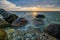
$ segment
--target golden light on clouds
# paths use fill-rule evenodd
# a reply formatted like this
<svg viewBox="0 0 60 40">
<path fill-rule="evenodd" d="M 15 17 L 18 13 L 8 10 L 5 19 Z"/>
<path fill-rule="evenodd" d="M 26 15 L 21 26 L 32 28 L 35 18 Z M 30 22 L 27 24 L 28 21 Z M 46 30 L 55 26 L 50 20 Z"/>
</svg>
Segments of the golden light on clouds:
<svg viewBox="0 0 60 40">
<path fill-rule="evenodd" d="M 59 8 L 51 7 L 52 5 L 49 6 L 48 4 L 49 7 L 38 7 L 42 5 L 31 7 L 27 7 L 17 6 L 14 4 L 6 0 L 1 0 L 0 5 L 1 3 L 0 7 L 3 8 L 8 11 L 60 11 L 60 6 Z M 47 5 L 46 4 L 46 6 L 47 6 Z"/>
<path fill-rule="evenodd" d="M 19 7 L 13 8 L 11 8 L 12 6 L 10 8 L 10 10 L 8 7 L 8 11 L 60 11 L 60 8 L 46 8 L 38 7 L 40 8 L 36 7 L 21 7 L 17 8 Z"/>
<path fill-rule="evenodd" d="M 41 10 L 37 7 L 33 7 L 32 10 L 36 11 Z"/>
<path fill-rule="evenodd" d="M 60 11 L 60 8 L 49 8 L 37 7 L 21 7 L 19 8 L 13 8 L 10 10 L 9 8 L 9 11 Z"/>
</svg>

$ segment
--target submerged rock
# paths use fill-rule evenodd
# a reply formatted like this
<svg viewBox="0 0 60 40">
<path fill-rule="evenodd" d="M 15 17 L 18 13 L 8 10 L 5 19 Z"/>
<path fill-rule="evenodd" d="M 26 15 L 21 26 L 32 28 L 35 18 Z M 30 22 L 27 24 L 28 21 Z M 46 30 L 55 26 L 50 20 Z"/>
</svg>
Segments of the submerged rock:
<svg viewBox="0 0 60 40">
<path fill-rule="evenodd" d="M 36 18 L 45 18 L 45 16 L 43 15 L 37 15 Z"/>
<path fill-rule="evenodd" d="M 50 24 L 46 29 L 45 27 L 45 32 L 52 36 L 58 38 L 56 39 L 60 39 L 60 24 Z"/>
<path fill-rule="evenodd" d="M 34 19 L 34 24 L 38 26 L 45 24 L 44 23 L 45 15 L 37 15 Z"/>
<path fill-rule="evenodd" d="M 12 25 L 17 26 L 24 26 L 29 22 L 24 18 L 19 18 L 13 22 Z"/>
<path fill-rule="evenodd" d="M 34 18 L 35 22 L 41 23 L 39 24 L 42 24 L 44 19 L 45 19 L 45 16 L 43 15 L 37 15 L 35 19 Z"/>
</svg>

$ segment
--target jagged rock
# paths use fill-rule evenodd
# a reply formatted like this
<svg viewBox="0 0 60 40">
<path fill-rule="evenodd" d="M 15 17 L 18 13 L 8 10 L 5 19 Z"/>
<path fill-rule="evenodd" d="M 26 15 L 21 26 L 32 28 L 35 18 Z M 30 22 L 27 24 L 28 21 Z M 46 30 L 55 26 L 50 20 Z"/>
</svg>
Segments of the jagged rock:
<svg viewBox="0 0 60 40">
<path fill-rule="evenodd" d="M 12 14 L 6 18 L 4 18 L 7 22 L 11 24 L 12 22 L 18 18 L 19 17 L 14 14 Z"/>
<path fill-rule="evenodd" d="M 10 24 L 1 18 L 0 19 L 0 28 L 1 28 L 5 29 L 9 27 L 10 28 L 17 28 L 17 27 Z"/>
<path fill-rule="evenodd" d="M 0 13 L 3 17 L 4 18 L 8 17 L 10 14 L 11 13 L 9 13 L 3 9 L 0 9 Z"/>
<path fill-rule="evenodd" d="M 22 26 L 26 25 L 28 21 L 24 18 L 18 18 L 18 16 L 14 14 L 8 12 L 3 9 L 0 9 L 0 13 L 3 17 L 3 18 L 6 22 L 11 23 L 7 25 L 11 25 L 12 23 L 12 26 Z M 6 25 L 5 23 L 4 25 Z"/>
<path fill-rule="evenodd" d="M 1 18 L 0 19 L 0 28 L 4 29 L 11 28 L 17 28 L 17 27 L 10 24 Z"/>
<path fill-rule="evenodd" d="M 37 15 L 34 19 L 34 24 L 38 26 L 45 24 L 44 23 L 45 15 Z"/>
<path fill-rule="evenodd" d="M 5 21 L 1 18 L 0 19 L 0 24 L 7 22 Z"/>
<path fill-rule="evenodd" d="M 36 18 L 45 18 L 45 16 L 43 15 L 37 15 Z"/>
<path fill-rule="evenodd" d="M 12 22 L 18 18 L 18 16 L 14 14 L 8 12 L 3 9 L 0 9 L 0 14 L 3 16 L 4 20 L 11 24 Z"/>
<path fill-rule="evenodd" d="M 12 25 L 17 26 L 24 26 L 29 22 L 24 18 L 19 18 L 13 22 Z"/>
<path fill-rule="evenodd" d="M 7 26 L 8 23 L 4 20 L 1 18 L 0 19 L 0 27 L 1 29 L 4 24 L 4 27 L 6 23 Z"/>
<path fill-rule="evenodd" d="M 46 29 L 45 27 L 45 32 L 52 36 L 58 38 L 56 39 L 60 39 L 60 24 L 50 24 Z"/>
</svg>

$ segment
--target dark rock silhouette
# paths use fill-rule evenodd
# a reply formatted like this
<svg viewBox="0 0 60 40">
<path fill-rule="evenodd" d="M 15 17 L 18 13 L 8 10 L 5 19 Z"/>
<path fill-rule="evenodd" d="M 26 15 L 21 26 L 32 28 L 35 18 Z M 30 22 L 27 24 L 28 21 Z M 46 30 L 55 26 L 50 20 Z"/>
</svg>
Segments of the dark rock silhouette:
<svg viewBox="0 0 60 40">
<path fill-rule="evenodd" d="M 22 26 L 23 26 L 27 24 L 28 22 L 25 18 L 21 17 L 22 18 L 19 18 L 12 23 L 12 25 L 19 26 L 17 25 Z"/>
<path fill-rule="evenodd" d="M 5 18 L 4 19 L 9 23 L 11 23 L 19 17 L 13 14 L 11 14 L 11 15 Z"/>
<path fill-rule="evenodd" d="M 45 32 L 52 36 L 58 38 L 56 39 L 60 39 L 60 24 L 50 24 L 46 29 L 45 27 Z"/>
<path fill-rule="evenodd" d="M 2 9 L 0 9 L 0 13 L 3 17 L 8 23 L 11 23 L 18 18 L 18 16 L 14 14 L 12 14 Z"/>
<path fill-rule="evenodd" d="M 39 15 L 41 14 L 37 15 L 34 19 L 34 24 L 38 26 L 43 25 L 44 25 L 44 23 L 45 15 Z"/>
<path fill-rule="evenodd" d="M 37 15 L 36 18 L 45 18 L 45 16 L 43 15 Z"/>
<path fill-rule="evenodd" d="M 16 26 L 17 25 L 18 26 L 24 25 L 25 26 L 27 24 L 27 20 L 25 18 L 19 18 L 17 15 L 10 13 L 4 10 L 4 9 L 0 9 L 0 13 L 3 16 L 3 18 L 5 21 L 8 22 L 10 25 L 14 23 L 18 23 L 12 26 Z M 21 19 L 21 20 L 20 19 Z M 20 22 L 21 21 L 21 22 Z"/>
</svg>

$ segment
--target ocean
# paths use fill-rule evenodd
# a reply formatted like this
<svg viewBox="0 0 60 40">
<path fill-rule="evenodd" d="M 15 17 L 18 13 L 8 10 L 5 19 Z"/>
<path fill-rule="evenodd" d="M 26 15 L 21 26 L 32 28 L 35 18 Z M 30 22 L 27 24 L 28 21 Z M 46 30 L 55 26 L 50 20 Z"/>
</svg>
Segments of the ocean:
<svg viewBox="0 0 60 40">
<path fill-rule="evenodd" d="M 60 21 L 60 11 L 39 11 L 41 12 L 36 12 L 36 14 L 40 14 L 45 15 L 45 16 L 49 23 L 53 22 L 51 23 L 53 23 L 57 22 L 55 23 L 59 23 Z M 32 18 L 32 14 L 35 12 L 31 11 L 30 12 L 28 11 L 13 11 L 15 12 L 11 12 L 19 16 L 20 17 L 24 17 L 28 19 L 31 19 Z"/>
<path fill-rule="evenodd" d="M 51 23 L 60 23 L 60 12 L 59 11 L 50 11 L 48 12 L 48 11 L 46 11 L 44 12 L 44 11 L 40 11 L 40 12 L 33 12 L 33 11 L 28 12 L 28 11 L 12 11 L 11 13 L 16 14 L 19 18 L 23 17 L 28 20 L 29 23 L 21 28 L 20 26 L 19 28 L 16 29 L 11 29 L 11 28 L 6 29 L 10 40 L 21 40 L 21 39 L 23 40 L 26 39 L 27 40 L 28 39 L 28 40 L 31 39 L 31 40 L 35 40 L 37 38 L 40 40 L 41 38 L 45 38 L 44 40 L 46 39 L 46 40 L 54 40 L 55 38 L 51 36 L 51 38 L 49 34 L 47 39 L 47 35 L 43 36 L 43 34 L 40 33 L 44 30 L 44 27 L 47 27 L 45 25 L 39 25 L 39 26 L 37 26 L 33 22 L 34 21 L 34 18 L 36 15 L 45 15 L 45 19 L 46 19 L 46 21 L 44 20 L 45 24 L 49 23 L 48 24 L 51 24 Z M 12 33 L 10 32 L 12 30 L 14 31 Z M 43 40 L 43 39 L 42 40 Z"/>
</svg>

